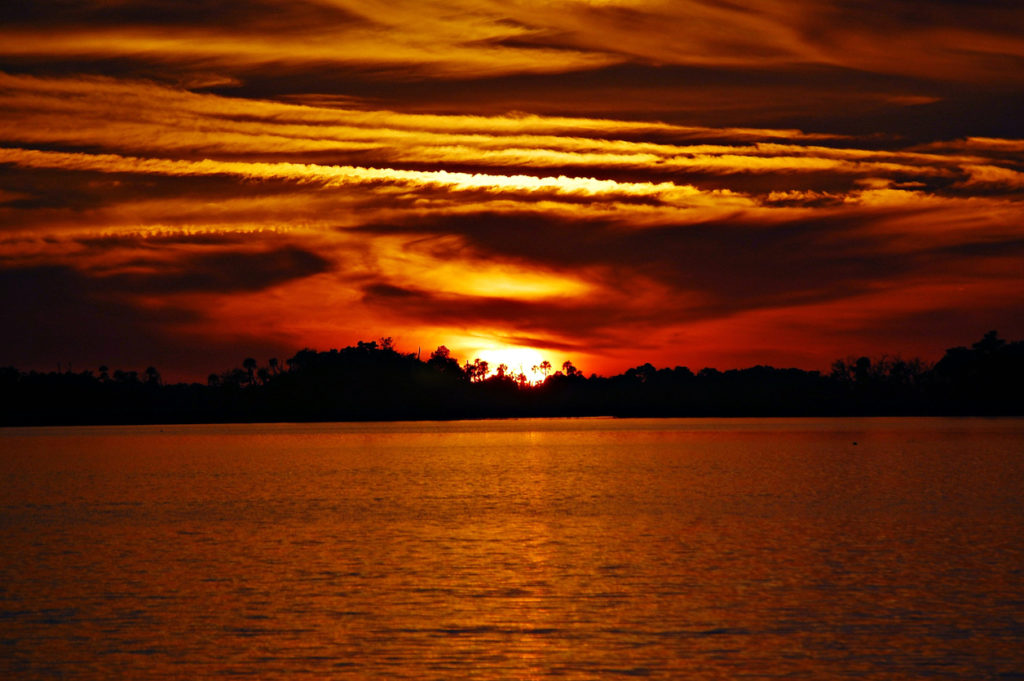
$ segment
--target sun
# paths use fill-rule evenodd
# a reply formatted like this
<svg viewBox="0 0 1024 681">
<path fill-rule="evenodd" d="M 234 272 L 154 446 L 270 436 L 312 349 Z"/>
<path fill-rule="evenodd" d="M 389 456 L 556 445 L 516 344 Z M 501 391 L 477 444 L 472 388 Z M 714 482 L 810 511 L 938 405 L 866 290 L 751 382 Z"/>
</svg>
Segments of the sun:
<svg viewBox="0 0 1024 681">
<path fill-rule="evenodd" d="M 482 360 L 487 362 L 489 366 L 488 376 L 492 376 L 496 373 L 498 366 L 503 364 L 508 367 L 508 372 L 515 376 L 521 373 L 525 375 L 529 383 L 534 384 L 544 381 L 545 373 L 537 367 L 543 362 L 544 358 L 539 351 L 533 348 L 508 346 L 480 350 L 476 355 Z"/>
</svg>

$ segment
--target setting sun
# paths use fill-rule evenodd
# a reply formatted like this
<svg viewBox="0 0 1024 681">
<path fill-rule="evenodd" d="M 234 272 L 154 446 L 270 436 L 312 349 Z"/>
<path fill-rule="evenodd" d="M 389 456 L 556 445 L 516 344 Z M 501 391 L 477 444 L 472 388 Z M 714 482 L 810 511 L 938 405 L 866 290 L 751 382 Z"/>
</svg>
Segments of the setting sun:
<svg viewBox="0 0 1024 681">
<path fill-rule="evenodd" d="M 493 349 L 481 350 L 478 354 L 480 359 L 487 362 L 489 366 L 489 377 L 497 374 L 499 366 L 505 365 L 508 373 L 514 377 L 524 373 L 529 383 L 535 384 L 543 381 L 546 375 L 551 373 L 551 369 L 546 372 L 539 367 L 545 359 L 538 350 L 526 347 L 498 347 Z"/>
</svg>

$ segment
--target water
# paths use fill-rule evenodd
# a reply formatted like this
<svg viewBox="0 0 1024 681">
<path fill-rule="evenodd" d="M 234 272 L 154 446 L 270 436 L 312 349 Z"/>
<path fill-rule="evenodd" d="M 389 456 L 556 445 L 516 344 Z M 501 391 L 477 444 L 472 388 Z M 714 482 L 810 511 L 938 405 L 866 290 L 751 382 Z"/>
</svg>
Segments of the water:
<svg viewBox="0 0 1024 681">
<path fill-rule="evenodd" d="M 485 679 L 744 678 L 1024 679 L 1024 420 L 937 419 L 639 420 L 596 419 L 433 423 L 110 427 L 0 430 L 0 679 L 204 678 Z"/>
</svg>

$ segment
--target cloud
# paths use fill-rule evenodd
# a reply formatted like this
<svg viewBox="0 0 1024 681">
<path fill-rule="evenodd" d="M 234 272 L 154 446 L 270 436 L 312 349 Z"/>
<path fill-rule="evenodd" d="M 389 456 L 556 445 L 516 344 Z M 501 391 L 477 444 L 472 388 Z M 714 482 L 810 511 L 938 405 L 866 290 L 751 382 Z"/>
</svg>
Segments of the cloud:
<svg viewBox="0 0 1024 681">
<path fill-rule="evenodd" d="M 807 365 L 862 338 L 874 348 L 885 338 L 950 337 L 945 320 L 964 310 L 976 321 L 1014 315 L 1018 304 L 1024 125 L 1020 117 L 1024 12 L 1016 3 L 894 1 L 882 14 L 866 3 L 810 0 L 788 3 L 619 0 L 563 2 L 475 0 L 316 0 L 222 3 L 127 0 L 110 2 L 9 2 L 0 9 L 0 261 L 11 301 L 29 288 L 28 303 L 14 303 L 25 332 L 7 339 L 0 360 L 46 362 L 73 346 L 72 325 L 82 325 L 83 353 L 143 357 L 149 351 L 212 368 L 197 343 L 228 352 L 244 345 L 276 352 L 305 345 L 335 346 L 380 334 L 468 350 L 504 342 L 579 353 L 597 370 L 618 370 L 640 350 L 666 362 L 786 358 Z M 920 320 L 901 337 L 900 316 Z M 60 313 L 54 321 L 38 311 L 49 306 Z"/>
<path fill-rule="evenodd" d="M 298 0 L 288 1 L 286 9 L 278 0 L 250 0 L 244 3 L 210 3 L 203 0 L 124 0 L 115 3 L 72 0 L 34 0 L 30 2 L 15 0 L 0 7 L 0 22 L 7 26 L 32 26 L 45 23 L 56 28 L 72 28 L 86 26 L 190 26 L 198 28 L 206 26 L 230 26 L 238 30 L 286 30 L 290 28 L 306 30 L 318 24 L 360 24 L 365 22 L 359 16 L 332 4 Z"/>
<path fill-rule="evenodd" d="M 594 318 L 586 328 L 611 327 L 620 323 L 622 314 L 639 319 L 670 315 L 691 321 L 731 316 L 744 311 L 836 301 L 879 290 L 897 291 L 909 281 L 949 277 L 953 272 L 984 268 L 982 258 L 1021 252 L 1019 234 L 1011 229 L 963 224 L 961 215 L 958 234 L 935 238 L 907 237 L 932 224 L 932 213 L 904 212 L 898 208 L 888 213 L 877 210 L 838 212 L 831 215 L 812 214 L 773 224 L 737 217 L 694 223 L 664 224 L 637 230 L 619 221 L 575 219 L 529 212 L 518 214 L 488 213 L 438 217 L 362 228 L 367 232 L 459 235 L 477 256 L 584 275 L 599 293 L 582 302 L 582 307 L 599 298 L 606 303 L 590 310 Z M 560 323 L 548 331 L 563 333 L 562 312 L 550 317 Z M 572 323 L 582 325 L 577 316 Z"/>
<path fill-rule="evenodd" d="M 2 261 L 9 267 L 74 265 L 95 291 L 128 305 L 157 304 L 188 312 L 192 320 L 164 332 L 221 339 L 242 327 L 280 347 L 354 336 L 362 323 L 396 335 L 429 329 L 445 338 L 526 339 L 548 349 L 586 348 L 592 362 L 616 355 L 640 333 L 652 352 L 686 329 L 712 328 L 836 305 L 888 291 L 895 299 L 914 286 L 957 274 L 967 277 L 1019 249 L 1015 228 L 1022 213 L 1013 180 L 1019 163 L 1014 140 L 990 138 L 920 145 L 781 130 L 696 126 L 583 117 L 442 115 L 262 102 L 187 92 L 150 83 L 2 76 L 11 103 L 0 139 L 22 145 L 0 147 L 0 171 L 12 180 L 9 199 L 0 211 L 6 222 Z M 349 311 L 345 321 L 321 316 L 306 302 L 321 299 Z M 365 165 L 317 162 L 326 148 Z M 40 123 L 28 133 L 18 123 L 27 114 Z"/>
<path fill-rule="evenodd" d="M 187 298 L 172 299 L 157 294 L 196 290 L 197 284 L 177 285 L 173 281 L 139 278 L 145 289 L 136 291 L 119 287 L 125 280 L 97 277 L 69 266 L 0 267 L 0 321 L 6 330 L 0 339 L 0 364 L 54 371 L 57 362 L 76 371 L 94 370 L 103 363 L 113 368 L 140 370 L 155 363 L 169 380 L 204 380 L 207 373 L 238 365 L 244 356 L 287 357 L 297 349 L 295 340 L 236 325 L 234 319 L 212 319 L 205 306 Z M 215 278 L 204 283 L 208 290 L 233 290 L 238 286 Z"/>
<path fill-rule="evenodd" d="M 0 296 L 5 333 L 0 338 L 0 354 L 4 363 L 54 368 L 57 361 L 87 362 L 92 365 L 117 361 L 129 363 L 153 363 L 151 357 L 165 355 L 173 343 L 167 334 L 167 328 L 193 319 L 193 314 L 179 308 L 148 309 L 130 304 L 119 295 L 106 290 L 89 277 L 65 265 L 0 269 Z"/>
<path fill-rule="evenodd" d="M 905 184 L 916 180 L 937 191 L 966 186 L 974 167 L 1014 170 L 1010 139 L 1001 147 L 938 145 L 903 148 L 893 144 L 858 147 L 855 140 L 786 129 L 715 128 L 580 117 L 421 115 L 382 110 L 332 109 L 195 94 L 151 84 L 100 79 L 45 79 L 0 74 L 8 105 L 0 113 L 0 137 L 6 159 L 30 167 L 208 177 L 229 174 L 261 180 L 359 182 L 392 181 L 466 189 L 517 188 L 532 194 L 643 196 L 662 202 L 670 192 L 692 207 L 695 203 L 723 205 L 728 191 L 733 202 L 742 202 L 742 193 L 847 190 L 861 178 L 888 178 Z M 715 189 L 715 194 L 701 197 L 686 186 Z M 67 149 L 91 152 L 74 161 Z"/>
<path fill-rule="evenodd" d="M 456 328 L 494 333 L 498 330 L 511 328 L 519 330 L 518 337 L 531 332 L 530 345 L 539 348 L 563 349 L 587 346 L 593 348 L 608 344 L 606 333 L 628 321 L 636 321 L 635 311 L 593 301 L 527 300 L 490 296 L 466 295 L 402 288 L 387 284 L 368 284 L 363 290 L 363 302 L 383 317 L 406 321 L 415 320 L 421 324 L 444 325 Z M 513 336 L 497 331 L 497 336 L 505 338 Z"/>
<path fill-rule="evenodd" d="M 173 294 L 187 292 L 207 292 L 228 293 L 238 291 L 259 291 L 287 281 L 329 271 L 333 265 L 330 261 L 314 253 L 295 247 L 287 247 L 276 250 L 257 252 L 241 252 L 191 253 L 180 255 L 169 262 L 157 260 L 132 262 L 132 272 L 105 275 L 98 281 L 115 290 L 131 291 L 140 294 Z"/>
<path fill-rule="evenodd" d="M 338 95 L 390 101 L 403 108 L 554 111 L 603 111 L 626 116 L 697 117 L 720 124 L 728 120 L 805 120 L 827 125 L 830 118 L 845 118 L 845 126 L 868 117 L 872 126 L 906 108 L 923 109 L 932 126 L 941 124 L 949 100 L 973 108 L 975 123 L 994 107 L 1003 126 L 1012 126 L 1012 106 L 1000 107 L 999 99 L 1020 91 L 1024 43 L 1017 28 L 1024 23 L 1024 10 L 1012 4 L 973 3 L 969 5 L 902 0 L 883 14 L 862 3 L 800 0 L 783 5 L 767 0 L 740 5 L 693 0 L 608 3 L 519 1 L 449 0 L 442 2 L 272 2 L 221 4 L 143 1 L 7 3 L 0 18 L 0 68 L 46 73 L 95 73 L 140 76 L 173 83 L 226 83 L 245 96 Z"/>
<path fill-rule="evenodd" d="M 293 68 L 339 64 L 460 76 L 499 71 L 551 71 L 554 56 L 583 68 L 608 63 L 608 58 L 596 53 L 505 47 L 489 42 L 498 36 L 514 35 L 518 29 L 496 16 L 491 17 L 470 13 L 461 16 L 442 6 L 389 4 L 386 8 L 363 2 L 347 8 L 335 3 L 289 2 L 261 2 L 223 8 L 211 8 L 208 3 L 192 3 L 184 8 L 161 2 L 125 2 L 114 9 L 104 5 L 80 6 L 57 25 L 62 30 L 42 29 L 43 18 L 33 11 L 22 11 L 0 30 L 4 46 L 0 54 L 18 58 L 71 57 L 134 57 L 186 68 L 195 63 L 234 71 L 288 64 Z"/>
<path fill-rule="evenodd" d="M 350 166 L 327 166 L 319 164 L 279 163 L 204 160 L 190 161 L 135 157 L 112 154 L 90 154 L 43 151 L 20 148 L 0 148 L 0 163 L 13 163 L 23 167 L 111 173 L 150 174 L 187 177 L 234 176 L 254 181 L 285 180 L 329 186 L 397 184 L 411 187 L 438 188 L 453 192 L 476 191 L 512 194 L 522 196 L 538 195 L 546 197 L 581 197 L 612 200 L 641 197 L 682 207 L 698 205 L 727 205 L 730 201 L 746 203 L 742 197 L 730 197 L 728 191 L 707 194 L 689 185 L 680 185 L 670 182 L 634 182 L 599 179 L 592 177 L 513 175 L 436 170 L 427 171 Z"/>
</svg>

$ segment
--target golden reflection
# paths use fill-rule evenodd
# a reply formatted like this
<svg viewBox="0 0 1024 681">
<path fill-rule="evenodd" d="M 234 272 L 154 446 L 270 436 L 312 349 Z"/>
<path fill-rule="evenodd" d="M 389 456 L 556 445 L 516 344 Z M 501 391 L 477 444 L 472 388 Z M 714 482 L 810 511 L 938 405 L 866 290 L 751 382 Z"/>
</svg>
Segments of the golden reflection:
<svg viewBox="0 0 1024 681">
<path fill-rule="evenodd" d="M 1020 657 L 1019 607 L 1022 522 L 1019 511 L 1021 422 L 1013 419 L 665 419 L 533 420 L 428 423 L 282 424 L 6 429 L 3 439 L 5 590 L 20 606 L 4 615 L 23 645 L 9 647 L 11 663 L 35 678 L 56 670 L 71 676 L 233 676 L 397 678 L 561 678 L 576 681 L 598 677 L 735 678 L 773 673 L 799 677 L 923 678 L 941 671 L 957 678 L 1012 676 Z"/>
</svg>

